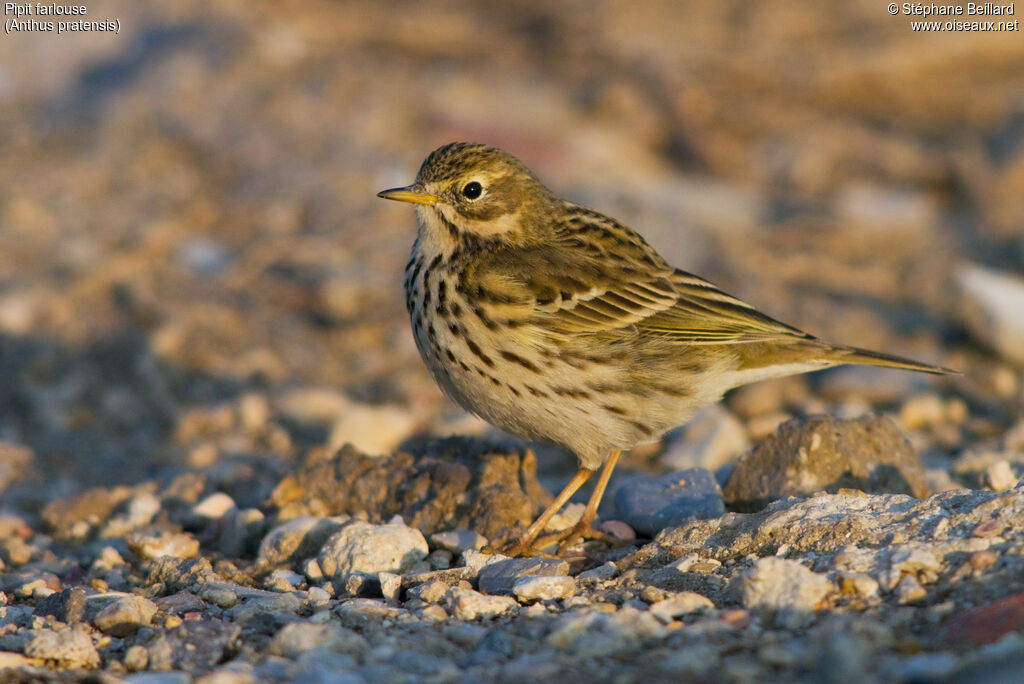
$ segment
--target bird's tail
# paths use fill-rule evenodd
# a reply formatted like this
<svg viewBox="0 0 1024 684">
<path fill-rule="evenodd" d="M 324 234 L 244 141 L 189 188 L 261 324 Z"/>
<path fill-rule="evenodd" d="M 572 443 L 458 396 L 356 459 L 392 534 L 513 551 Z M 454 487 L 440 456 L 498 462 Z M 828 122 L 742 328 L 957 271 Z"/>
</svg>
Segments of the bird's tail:
<svg viewBox="0 0 1024 684">
<path fill-rule="evenodd" d="M 959 371 L 915 361 L 910 359 L 888 354 L 852 347 L 834 346 L 830 354 L 830 360 L 838 364 L 854 364 L 887 367 L 944 375 L 961 375 Z"/>
</svg>

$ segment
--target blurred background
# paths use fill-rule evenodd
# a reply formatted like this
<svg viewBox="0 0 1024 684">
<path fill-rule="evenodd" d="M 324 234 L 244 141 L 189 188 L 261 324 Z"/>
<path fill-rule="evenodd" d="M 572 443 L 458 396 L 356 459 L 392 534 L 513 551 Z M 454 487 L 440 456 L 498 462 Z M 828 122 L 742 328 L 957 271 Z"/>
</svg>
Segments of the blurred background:
<svg viewBox="0 0 1024 684">
<path fill-rule="evenodd" d="M 422 159 L 436 146 L 456 139 L 494 143 L 521 158 L 555 192 L 614 216 L 644 234 L 666 257 L 779 318 L 827 338 L 961 368 L 967 375 L 950 386 L 909 374 L 835 371 L 733 396 L 729 403 L 755 440 L 792 412 L 791 403 L 839 412 L 878 405 L 900 411 L 900 402 L 923 392 L 937 408 L 904 421 L 950 457 L 1002 437 L 1020 416 L 1023 312 L 1012 297 L 1024 267 L 1024 41 L 1019 33 L 918 33 L 875 0 L 819 3 L 709 1 L 431 2 L 187 0 L 172 3 L 84 0 L 90 20 L 119 19 L 121 33 L 25 33 L 0 36 L 0 442 L 6 444 L 0 477 L 8 504 L 30 508 L 87 486 L 139 482 L 199 468 L 230 486 L 240 505 L 262 502 L 273 479 L 306 444 L 352 441 L 371 453 L 386 453 L 412 434 L 482 433 L 486 428 L 447 403 L 415 353 L 403 304 L 402 271 L 416 230 L 411 209 L 375 198 L 377 190 L 411 182 Z"/>
</svg>

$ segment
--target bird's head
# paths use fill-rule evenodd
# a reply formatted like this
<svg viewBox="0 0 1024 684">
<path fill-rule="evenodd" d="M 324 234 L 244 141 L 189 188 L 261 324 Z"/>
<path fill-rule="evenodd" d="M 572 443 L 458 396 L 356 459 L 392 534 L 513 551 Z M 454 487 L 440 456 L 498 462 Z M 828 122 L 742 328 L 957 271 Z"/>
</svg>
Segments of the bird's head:
<svg viewBox="0 0 1024 684">
<path fill-rule="evenodd" d="M 511 242 L 525 242 L 541 228 L 531 217 L 543 216 L 546 205 L 552 201 L 551 194 L 518 159 L 499 149 L 476 143 L 451 143 L 435 150 L 424 160 L 413 185 L 381 191 L 379 197 L 416 204 L 421 223 L 427 229 L 448 232 L 453 239 L 500 237 Z"/>
</svg>

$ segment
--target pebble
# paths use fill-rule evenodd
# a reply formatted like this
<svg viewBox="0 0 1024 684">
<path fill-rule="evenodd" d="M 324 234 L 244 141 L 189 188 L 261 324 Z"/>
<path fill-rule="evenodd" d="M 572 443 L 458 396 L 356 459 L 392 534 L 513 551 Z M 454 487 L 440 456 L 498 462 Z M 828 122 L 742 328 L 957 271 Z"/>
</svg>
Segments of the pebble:
<svg viewBox="0 0 1024 684">
<path fill-rule="evenodd" d="M 397 601 L 400 596 L 402 581 L 402 575 L 382 571 L 378 573 L 378 578 L 383 596 L 386 600 Z"/>
<path fill-rule="evenodd" d="M 435 580 L 421 584 L 411 588 L 408 593 L 411 598 L 416 598 L 428 603 L 439 603 L 444 597 L 451 585 L 439 580 Z"/>
<path fill-rule="evenodd" d="M 553 533 L 572 528 L 580 521 L 585 510 L 585 504 L 577 502 L 573 502 L 566 505 L 553 516 L 546 525 L 544 531 L 549 533 Z"/>
<path fill-rule="evenodd" d="M 937 199 L 925 190 L 895 187 L 887 183 L 851 181 L 842 185 L 835 198 L 835 211 L 838 221 L 860 233 L 875 231 L 880 235 L 925 235 L 938 218 L 939 208 Z"/>
<path fill-rule="evenodd" d="M 128 565 L 116 547 L 108 545 L 103 547 L 99 554 L 90 567 L 90 572 L 103 573 L 122 568 Z"/>
<path fill-rule="evenodd" d="M 715 608 L 714 603 L 706 597 L 694 592 L 687 591 L 677 593 L 669 597 L 654 603 L 649 607 L 649 611 L 664 623 L 669 623 L 679 616 Z"/>
<path fill-rule="evenodd" d="M 349 575 L 344 582 L 344 590 L 345 594 L 352 597 L 367 596 L 370 594 L 371 588 L 368 576 L 360 572 L 356 572 Z"/>
<path fill-rule="evenodd" d="M 264 588 L 272 591 L 285 592 L 294 591 L 303 581 L 304 577 L 300 574 L 284 568 L 275 570 L 265 578 L 263 584 Z"/>
<path fill-rule="evenodd" d="M 472 530 L 464 529 L 459 529 L 435 533 L 430 536 L 431 544 L 435 547 L 456 554 L 461 554 L 467 550 L 479 551 L 487 546 L 488 542 L 487 538 Z"/>
<path fill-rule="evenodd" d="M 62 622 L 69 624 L 74 624 L 82 621 L 86 607 L 86 592 L 81 586 L 67 588 L 62 591 L 54 593 L 36 604 L 35 615 L 49 615 Z"/>
<path fill-rule="evenodd" d="M 264 430 L 270 418 L 271 412 L 269 401 L 265 395 L 257 392 L 245 392 L 236 403 L 236 409 L 242 425 L 249 433 L 258 433 Z"/>
<path fill-rule="evenodd" d="M 701 467 L 667 474 L 659 477 L 637 476 L 624 481 L 616 491 L 614 497 L 617 515 L 639 534 L 652 537 L 664 528 L 678 526 L 693 520 L 719 517 L 726 512 L 721 490 L 713 474 Z"/>
<path fill-rule="evenodd" d="M 945 405 L 941 397 L 933 393 L 917 394 L 906 401 L 901 406 L 898 416 L 900 422 L 907 430 L 922 430 L 938 424 L 946 420 L 946 410 Z"/>
<path fill-rule="evenodd" d="M 560 599 L 570 596 L 575 592 L 576 584 L 574 578 L 566 576 L 527 575 L 516 579 L 512 587 L 512 592 L 517 599 L 522 602 L 527 602 Z"/>
<path fill-rule="evenodd" d="M 220 519 L 236 508 L 236 504 L 232 497 L 223 492 L 216 492 L 206 497 L 193 506 L 190 512 L 192 518 L 201 524 L 214 520 Z"/>
<path fill-rule="evenodd" d="M 487 619 L 510 613 L 518 609 L 518 603 L 514 598 L 503 596 L 496 596 L 484 594 L 471 589 L 456 586 L 449 589 L 446 594 L 445 599 L 447 611 L 457 619 L 466 620 Z"/>
<path fill-rule="evenodd" d="M 329 605 L 331 594 L 321 587 L 313 586 L 307 592 L 307 601 L 312 608 L 317 609 L 321 609 Z"/>
<path fill-rule="evenodd" d="M 227 267 L 233 259 L 233 254 L 224 244 L 206 236 L 190 237 L 179 243 L 173 255 L 179 264 L 193 271 L 198 275 L 212 277 Z"/>
<path fill-rule="evenodd" d="M 868 574 L 855 572 L 845 572 L 839 574 L 838 578 L 840 590 L 845 594 L 852 594 L 867 598 L 877 597 L 880 586 L 878 582 Z"/>
<path fill-rule="evenodd" d="M 122 488 L 111 489 L 96 487 L 73 496 L 52 501 L 43 508 L 41 514 L 48 527 L 60 536 L 66 537 L 70 534 L 72 539 L 79 539 L 87 535 L 97 521 L 105 520 L 119 503 L 129 496 L 130 492 Z"/>
<path fill-rule="evenodd" d="M 567 576 L 569 571 L 569 565 L 565 560 L 540 557 L 527 557 L 525 558 L 509 558 L 486 566 L 480 570 L 478 577 L 478 583 L 480 591 L 487 594 L 501 594 L 508 595 L 512 594 L 514 585 L 518 579 L 528 576 Z"/>
<path fill-rule="evenodd" d="M 691 572 L 710 573 L 716 568 L 721 566 L 721 562 L 713 558 L 702 558 L 696 553 L 690 553 L 680 558 L 665 565 L 663 570 L 670 570 L 679 573 L 687 573 Z"/>
<path fill-rule="evenodd" d="M 779 614 L 781 624 L 788 626 L 800 626 L 808 621 L 811 614 L 833 586 L 826 576 L 815 573 L 796 561 L 775 557 L 762 558 L 740 577 L 740 591 L 744 608 Z"/>
<path fill-rule="evenodd" d="M 958 658 L 952 653 L 943 653 L 924 653 L 910 657 L 900 665 L 898 672 L 898 681 L 907 682 L 930 682 L 955 681 L 952 677 L 958 668 L 959 664 Z M 969 680 L 962 679 L 959 681 L 978 681 L 973 679 Z M 984 677 L 980 681 L 985 681 Z"/>
<path fill-rule="evenodd" d="M 596 567 L 580 573 L 577 575 L 577 579 L 588 580 L 607 580 L 615 577 L 618 573 L 618 567 L 614 562 L 608 561 Z"/>
<path fill-rule="evenodd" d="M 187 533 L 163 531 L 161 532 L 131 532 L 126 539 L 129 548 L 137 555 L 145 560 L 151 560 L 162 557 L 189 559 L 197 557 L 199 550 L 199 541 Z"/>
<path fill-rule="evenodd" d="M 927 597 L 927 592 L 917 579 L 911 575 L 904 575 L 896 586 L 895 591 L 898 600 L 900 604 L 906 604 L 914 602 Z"/>
<path fill-rule="evenodd" d="M 265 535 L 260 545 L 258 557 L 261 562 L 271 565 L 298 562 L 316 555 L 327 539 L 347 521 L 348 517 L 326 517 L 300 516 L 275 526 Z"/>
<path fill-rule="evenodd" d="M 262 537 L 265 530 L 265 516 L 260 510 L 252 508 L 239 509 L 233 509 L 226 514 L 226 523 L 223 528 L 217 545 L 220 552 L 225 556 L 231 558 L 238 558 L 249 556 L 256 547 Z"/>
<path fill-rule="evenodd" d="M 370 649 L 367 639 L 354 631 L 331 623 L 319 625 L 310 624 L 305 622 L 294 622 L 284 626 L 275 634 L 268 648 L 268 652 L 273 655 L 294 659 L 309 650 L 318 649 L 349 655 L 357 662 L 365 659 Z"/>
<path fill-rule="evenodd" d="M 498 553 L 489 554 L 470 550 L 466 550 L 462 555 L 462 564 L 466 569 L 466 578 L 476 578 L 483 568 L 489 565 L 501 562 L 510 558 Z"/>
<path fill-rule="evenodd" d="M 308 581 L 312 583 L 318 583 L 324 580 L 324 575 L 318 561 L 314 558 L 310 558 L 302 563 L 303 573 Z"/>
<path fill-rule="evenodd" d="M 443 549 L 439 549 L 430 553 L 427 560 L 433 570 L 446 570 L 451 567 L 453 556 L 452 552 Z"/>
<path fill-rule="evenodd" d="M 155 605 L 163 612 L 170 615 L 181 615 L 190 612 L 201 612 L 206 606 L 202 600 L 196 595 L 189 591 L 181 591 L 174 594 L 154 599 Z"/>
<path fill-rule="evenodd" d="M 431 604 L 426 606 L 421 610 L 420 615 L 425 619 L 432 622 L 439 622 L 448 618 L 449 616 L 447 612 L 442 606 L 435 604 Z"/>
<path fill-rule="evenodd" d="M 941 642 L 948 645 L 973 644 L 991 644 L 1007 638 L 1011 633 L 1018 632 L 1024 627 L 1024 592 L 1017 592 L 962 612 L 952 617 L 941 626 L 940 634 Z"/>
<path fill-rule="evenodd" d="M 29 573 L 23 575 L 19 574 L 4 590 L 9 591 L 13 588 L 14 594 L 17 598 L 27 598 L 32 597 L 37 589 L 50 589 L 55 590 L 59 589 L 60 582 L 55 577 L 39 576 L 33 573 Z"/>
<path fill-rule="evenodd" d="M 25 655 L 32 658 L 38 658 L 51 663 L 60 669 L 92 669 L 100 666 L 100 656 L 94 645 L 88 629 L 83 623 L 65 629 L 53 630 L 47 629 L 33 630 L 33 635 L 24 648 Z"/>
<path fill-rule="evenodd" d="M 618 520 L 606 520 L 601 522 L 598 528 L 601 532 L 615 539 L 622 541 L 632 541 L 636 539 L 636 532 L 625 522 Z"/>
<path fill-rule="evenodd" d="M 142 645 L 137 644 L 129 646 L 126 650 L 123 661 L 126 668 L 131 672 L 143 670 L 148 666 L 149 660 L 148 650 Z"/>
<path fill-rule="evenodd" d="M 38 556 L 40 549 L 34 545 L 28 544 L 22 539 L 18 537 L 0 537 L 0 558 L 6 559 L 13 566 L 28 564 L 34 555 Z M 2 571 L 4 566 L 2 560 L 0 560 L 0 571 Z"/>
<path fill-rule="evenodd" d="M 365 617 L 370 616 L 384 618 L 390 618 L 399 615 L 402 611 L 388 605 L 383 600 L 377 599 L 358 598 L 349 600 L 340 604 L 337 611 L 340 616 L 358 616 Z"/>
<path fill-rule="evenodd" d="M 555 648 L 570 652 L 601 653 L 602 657 L 625 657 L 629 654 L 635 654 L 645 640 L 660 638 L 666 635 L 665 625 L 648 611 L 642 611 L 628 604 L 609 612 L 568 613 L 560 616 L 546 638 L 546 643 Z"/>
<path fill-rule="evenodd" d="M 134 595 L 118 598 L 103 608 L 93 620 L 94 625 L 103 632 L 112 636 L 119 637 L 129 636 L 141 628 L 150 624 L 153 617 L 159 609 L 155 603 L 143 597 Z"/>
<path fill-rule="evenodd" d="M 125 677 L 123 681 L 127 684 L 190 684 L 192 680 L 191 676 L 187 673 L 181 672 L 141 672 Z"/>
<path fill-rule="evenodd" d="M 777 412 L 755 417 L 748 419 L 746 425 L 748 433 L 755 442 L 760 442 L 777 430 L 779 426 L 792 419 L 792 414 L 785 412 Z"/>
<path fill-rule="evenodd" d="M 203 600 L 211 602 L 221 608 L 226 609 L 231 608 L 237 604 L 239 600 L 239 594 L 230 587 L 209 583 L 203 585 L 200 590 L 199 595 Z"/>
<path fill-rule="evenodd" d="M 277 395 L 274 400 L 274 404 L 277 411 L 290 421 L 302 424 L 322 424 L 329 423 L 344 413 L 352 403 L 350 399 L 336 389 L 324 387 L 300 387 L 289 389 Z"/>
<path fill-rule="evenodd" d="M 1019 365 L 1024 365 L 1024 279 L 1014 273 L 1000 271 L 965 262 L 959 266 L 955 274 L 955 280 L 963 297 L 959 312 L 967 328 L 977 339 L 993 348 L 1007 359 Z"/>
<path fill-rule="evenodd" d="M 889 560 L 890 572 L 897 574 L 897 579 L 901 576 L 908 575 L 919 579 L 925 583 L 935 582 L 943 568 L 942 558 L 931 549 L 923 547 L 906 546 L 893 551 Z M 894 584 L 887 587 L 890 590 Z"/>
<path fill-rule="evenodd" d="M 236 621 L 245 623 L 244 615 L 251 615 L 257 613 L 277 613 L 290 616 L 300 614 L 304 609 L 304 603 L 297 592 L 280 593 L 242 587 L 235 594 L 236 600 L 243 601 L 230 608 L 228 613 Z"/>
<path fill-rule="evenodd" d="M 171 666 L 175 669 L 207 668 L 223 661 L 225 652 L 242 631 L 238 623 L 207 619 L 185 621 L 180 625 L 163 633 L 169 649 L 169 658 Z M 157 670 L 157 665 L 154 661 L 154 649 L 150 646 L 151 667 Z"/>
<path fill-rule="evenodd" d="M 685 427 L 673 431 L 666 435 L 667 446 L 659 461 L 666 467 L 675 470 L 683 470 L 693 468 L 702 468 L 713 471 L 737 458 L 750 448 L 750 441 L 743 423 L 731 412 L 719 403 L 701 410 Z"/>
<path fill-rule="evenodd" d="M 354 573 L 360 572 L 375 578 L 380 571 L 401 573 L 411 568 L 428 555 L 427 542 L 418 529 L 398 524 L 374 525 L 361 521 L 351 521 L 328 538 L 318 554 L 318 561 L 325 575 L 343 581 Z"/>
<path fill-rule="evenodd" d="M 351 403 L 333 423 L 328 440 L 328 448 L 333 449 L 340 448 L 348 442 L 364 453 L 372 455 L 389 455 L 406 439 L 411 435 L 417 424 L 417 418 L 406 408 L 395 405 L 373 406 L 363 404 Z"/>
<path fill-rule="evenodd" d="M 741 386 L 731 393 L 728 399 L 728 407 L 740 418 L 745 421 L 761 416 L 782 413 L 789 405 L 802 404 L 808 397 L 808 380 L 803 376 L 795 375 Z"/>
<path fill-rule="evenodd" d="M 828 402 L 865 402 L 870 405 L 901 403 L 907 397 L 927 387 L 927 381 L 918 374 L 894 372 L 890 369 L 882 367 L 856 366 L 851 365 L 838 367 L 816 377 L 818 394 Z"/>
<path fill-rule="evenodd" d="M 100 528 L 99 536 L 104 539 L 120 537 L 135 529 L 150 523 L 161 507 L 161 501 L 151 493 L 146 492 L 137 495 L 128 500 L 126 504 L 122 504 L 124 512 L 110 517 Z"/>
<path fill-rule="evenodd" d="M 1017 485 L 1018 479 L 1013 470 L 1009 462 L 1005 460 L 1000 460 L 989 465 L 985 470 L 984 479 L 987 486 L 995 492 L 1005 492 L 1013 489 Z"/>
</svg>

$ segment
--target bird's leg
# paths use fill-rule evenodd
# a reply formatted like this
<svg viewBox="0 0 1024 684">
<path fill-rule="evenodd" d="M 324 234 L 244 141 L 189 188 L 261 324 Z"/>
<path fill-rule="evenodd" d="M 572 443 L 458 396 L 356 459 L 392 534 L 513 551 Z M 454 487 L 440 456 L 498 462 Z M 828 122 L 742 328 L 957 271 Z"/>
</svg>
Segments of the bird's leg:
<svg viewBox="0 0 1024 684">
<path fill-rule="evenodd" d="M 603 467 L 597 483 L 580 520 L 563 538 L 559 547 L 559 554 L 581 538 L 607 538 L 603 534 L 593 529 L 592 525 L 596 518 L 598 507 L 607 487 L 611 475 L 621 454 L 621 450 L 615 448 L 609 455 Z"/>
<path fill-rule="evenodd" d="M 534 543 L 539 535 L 551 519 L 568 501 L 575 493 L 593 474 L 593 470 L 581 467 L 556 498 L 527 529 L 517 541 L 502 550 L 504 554 L 514 556 L 532 552 Z"/>
</svg>

